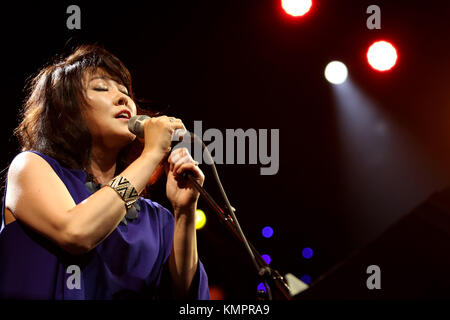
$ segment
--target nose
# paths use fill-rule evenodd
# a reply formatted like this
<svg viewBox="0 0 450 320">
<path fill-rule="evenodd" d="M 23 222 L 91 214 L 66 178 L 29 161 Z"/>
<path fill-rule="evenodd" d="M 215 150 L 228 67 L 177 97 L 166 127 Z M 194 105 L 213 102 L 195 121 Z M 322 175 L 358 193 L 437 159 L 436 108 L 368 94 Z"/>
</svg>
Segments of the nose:
<svg viewBox="0 0 450 320">
<path fill-rule="evenodd" d="M 120 97 L 117 103 L 119 104 L 117 105 L 128 105 L 128 102 L 126 98 L 124 97 Z"/>
<path fill-rule="evenodd" d="M 118 91 L 117 95 L 115 99 L 115 104 L 118 105 L 122 105 L 129 106 L 130 102 L 130 98 L 122 92 Z"/>
</svg>

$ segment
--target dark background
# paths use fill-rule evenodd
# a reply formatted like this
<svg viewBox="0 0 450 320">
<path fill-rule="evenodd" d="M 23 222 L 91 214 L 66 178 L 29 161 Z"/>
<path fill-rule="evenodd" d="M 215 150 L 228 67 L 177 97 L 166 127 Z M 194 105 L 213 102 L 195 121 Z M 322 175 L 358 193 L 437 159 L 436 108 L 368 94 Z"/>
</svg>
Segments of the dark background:
<svg viewBox="0 0 450 320">
<path fill-rule="evenodd" d="M 98 43 L 120 58 L 130 70 L 134 79 L 134 90 L 138 98 L 151 101 L 150 107 L 182 119 L 188 129 L 193 129 L 193 120 L 203 120 L 203 128 L 234 129 L 280 129 L 280 170 L 273 176 L 260 176 L 260 165 L 218 165 L 219 174 L 245 233 L 258 250 L 272 257 L 271 265 L 283 274 L 290 272 L 299 277 L 307 274 L 314 280 L 353 252 L 379 236 L 381 232 L 437 191 L 448 185 L 450 180 L 450 76 L 450 5 L 445 1 L 434 2 L 397 0 L 393 1 L 331 0 L 313 1 L 313 9 L 302 18 L 293 18 L 285 14 L 278 0 L 200 0 L 195 1 L 133 1 L 91 3 L 86 1 L 50 3 L 20 2 L 7 6 L 2 15 L 3 124 L 1 130 L 3 151 L 0 166 L 5 169 L 19 149 L 12 132 L 18 122 L 18 111 L 23 100 L 25 80 L 53 57 L 81 43 Z M 248 256 L 201 200 L 199 206 L 207 212 L 207 226 L 198 232 L 199 253 L 208 273 L 210 285 L 222 287 L 227 299 L 254 298 L 258 282 Z M 325 65 L 332 60 L 344 61 L 349 69 L 351 81 L 373 102 L 391 130 L 379 138 L 369 126 L 349 136 L 370 152 L 363 152 L 347 141 L 332 87 L 323 76 Z M 392 71 L 381 74 L 370 68 L 365 57 L 368 46 L 379 38 L 394 42 L 399 54 L 398 63 Z M 68 30 L 66 8 L 73 3 L 81 7 L 81 30 Z M 368 30 L 366 8 L 373 3 L 381 7 L 381 30 Z M 203 166 L 207 179 L 205 186 L 216 199 L 220 199 L 209 171 Z M 271 225 L 275 232 L 271 239 L 261 237 L 261 228 Z M 314 249 L 314 256 L 308 261 L 301 256 L 304 246 Z M 156 201 L 166 203 L 161 192 L 155 194 Z M 373 163 L 374 155 L 382 155 Z"/>
</svg>

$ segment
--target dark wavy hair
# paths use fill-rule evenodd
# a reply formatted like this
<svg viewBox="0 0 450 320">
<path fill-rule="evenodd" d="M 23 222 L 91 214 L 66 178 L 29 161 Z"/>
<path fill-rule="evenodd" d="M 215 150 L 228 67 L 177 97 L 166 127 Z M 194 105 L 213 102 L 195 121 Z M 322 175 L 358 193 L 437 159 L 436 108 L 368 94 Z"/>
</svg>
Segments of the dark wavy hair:
<svg viewBox="0 0 450 320">
<path fill-rule="evenodd" d="M 130 96 L 134 100 L 131 77 L 130 72 L 119 59 L 100 46 L 90 44 L 77 47 L 70 55 L 64 58 L 60 58 L 41 69 L 37 74 L 27 85 L 27 96 L 21 110 L 21 122 L 14 132 L 19 141 L 22 151 L 33 150 L 46 154 L 57 160 L 64 166 L 74 169 L 80 169 L 90 174 L 88 167 L 91 155 L 91 135 L 82 116 L 82 108 L 88 107 L 83 86 L 83 75 L 87 72 L 95 72 L 99 67 L 107 72 L 113 79 L 127 88 Z M 118 155 L 116 172 L 122 170 L 139 155 L 143 145 L 136 138 L 133 143 L 124 148 Z M 150 111 L 142 109 L 137 106 L 138 113 L 151 115 Z"/>
</svg>

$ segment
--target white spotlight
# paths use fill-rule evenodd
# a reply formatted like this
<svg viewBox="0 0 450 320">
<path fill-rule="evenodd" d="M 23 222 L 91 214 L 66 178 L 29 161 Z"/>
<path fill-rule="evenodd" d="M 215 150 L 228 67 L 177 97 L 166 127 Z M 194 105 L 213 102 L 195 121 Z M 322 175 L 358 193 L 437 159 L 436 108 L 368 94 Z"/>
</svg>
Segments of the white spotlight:
<svg viewBox="0 0 450 320">
<path fill-rule="evenodd" d="M 395 48 L 391 43 L 384 41 L 378 41 L 371 45 L 367 53 L 367 58 L 370 65 L 375 69 L 379 71 L 385 71 L 389 70 L 396 64 L 398 56 L 397 57 L 397 52 Z"/>
<path fill-rule="evenodd" d="M 325 77 L 330 83 L 338 85 L 344 83 L 346 80 L 348 75 L 348 71 L 346 65 L 339 61 L 332 61 L 326 66 L 325 71 Z"/>
<path fill-rule="evenodd" d="M 310 9 L 312 5 L 312 0 L 282 0 L 282 6 L 287 13 L 295 17 L 302 16 L 307 13 Z"/>
</svg>

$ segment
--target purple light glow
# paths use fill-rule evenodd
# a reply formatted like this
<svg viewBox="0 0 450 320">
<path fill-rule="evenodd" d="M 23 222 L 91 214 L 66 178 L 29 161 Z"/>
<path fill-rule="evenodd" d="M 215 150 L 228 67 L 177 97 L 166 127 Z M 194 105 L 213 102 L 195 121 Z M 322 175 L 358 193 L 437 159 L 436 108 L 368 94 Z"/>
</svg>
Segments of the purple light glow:
<svg viewBox="0 0 450 320">
<path fill-rule="evenodd" d="M 258 284 L 257 289 L 258 291 L 263 290 L 265 293 L 266 291 L 266 289 L 263 283 L 262 282 Z"/>
<path fill-rule="evenodd" d="M 311 277 L 309 275 L 305 274 L 306 275 L 302 275 L 300 278 L 300 280 L 307 284 L 310 284 L 311 282 Z"/>
<path fill-rule="evenodd" d="M 271 257 L 269 255 L 265 254 L 261 256 L 266 263 L 269 264 L 270 264 L 271 261 Z"/>
<path fill-rule="evenodd" d="M 272 228 L 269 226 L 267 226 L 262 229 L 262 234 L 265 238 L 269 238 L 272 237 L 273 233 L 274 233 Z"/>
<path fill-rule="evenodd" d="M 305 259 L 310 259 L 313 255 L 313 250 L 311 248 L 307 247 L 303 249 L 302 254 Z"/>
</svg>

